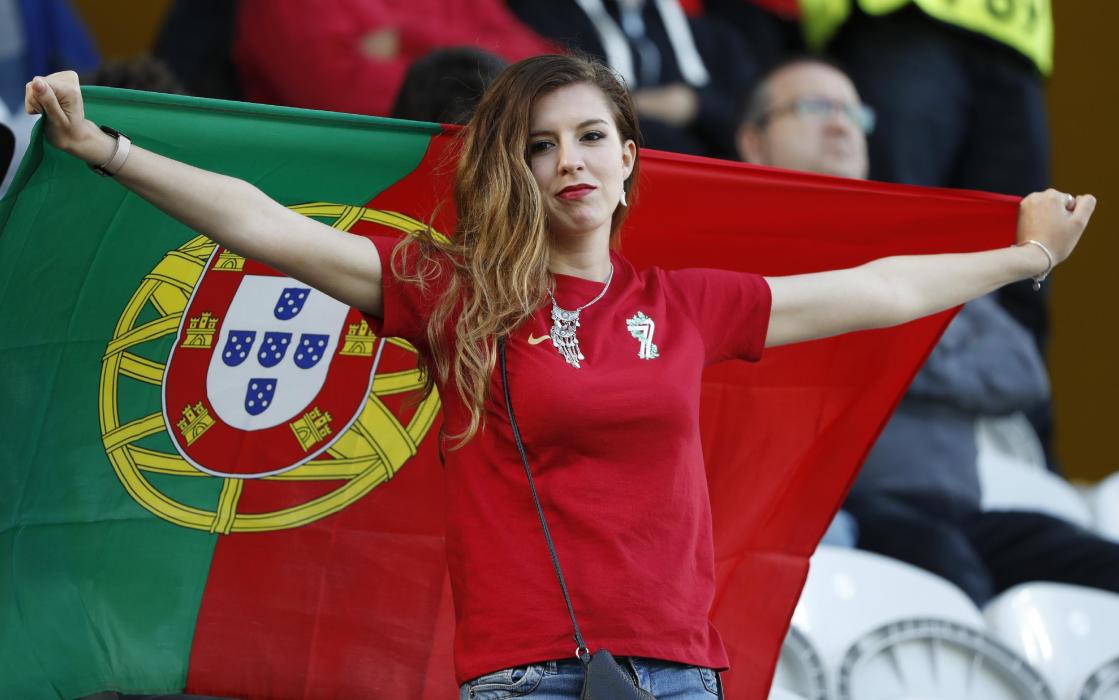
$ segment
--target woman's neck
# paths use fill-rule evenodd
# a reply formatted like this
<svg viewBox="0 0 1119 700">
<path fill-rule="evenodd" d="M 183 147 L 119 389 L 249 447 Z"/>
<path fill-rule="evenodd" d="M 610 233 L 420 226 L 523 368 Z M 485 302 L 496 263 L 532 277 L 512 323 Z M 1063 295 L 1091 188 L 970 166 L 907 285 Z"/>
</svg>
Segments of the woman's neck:
<svg viewBox="0 0 1119 700">
<path fill-rule="evenodd" d="M 607 238 L 600 241 L 582 241 L 575 244 L 566 244 L 554 241 L 551 248 L 549 262 L 549 269 L 552 273 L 572 276 L 603 283 L 610 273 L 611 267 L 609 240 Z"/>
</svg>

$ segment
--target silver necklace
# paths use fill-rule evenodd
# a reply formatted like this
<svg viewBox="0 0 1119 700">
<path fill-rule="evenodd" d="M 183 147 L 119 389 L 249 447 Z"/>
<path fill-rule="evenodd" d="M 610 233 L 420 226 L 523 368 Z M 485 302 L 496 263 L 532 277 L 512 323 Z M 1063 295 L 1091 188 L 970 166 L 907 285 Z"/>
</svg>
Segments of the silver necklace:
<svg viewBox="0 0 1119 700">
<path fill-rule="evenodd" d="M 580 349 L 577 334 L 580 312 L 600 300 L 608 290 L 614 273 L 614 267 L 612 263 L 610 270 L 601 292 L 590 301 L 573 310 L 565 310 L 559 306 L 550 287 L 546 290 L 552 302 L 552 309 L 551 316 L 553 321 L 550 336 L 553 345 L 559 354 L 573 367 L 580 368 L 579 361 L 586 359 Z"/>
</svg>

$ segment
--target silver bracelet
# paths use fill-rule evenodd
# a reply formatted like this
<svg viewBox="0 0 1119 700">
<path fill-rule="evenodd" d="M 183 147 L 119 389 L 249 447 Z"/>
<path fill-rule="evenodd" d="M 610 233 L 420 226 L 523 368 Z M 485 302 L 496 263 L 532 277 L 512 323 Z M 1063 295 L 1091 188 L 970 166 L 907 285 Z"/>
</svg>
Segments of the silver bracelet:
<svg viewBox="0 0 1119 700">
<path fill-rule="evenodd" d="M 1043 251 L 1047 258 L 1048 264 L 1046 269 L 1039 275 L 1032 277 L 1033 281 L 1033 289 L 1038 292 L 1041 287 L 1041 283 L 1045 280 L 1052 270 L 1054 266 L 1054 258 L 1052 254 L 1046 246 L 1037 240 L 1029 239 L 1022 245 L 1029 244 L 1037 246 Z"/>
</svg>

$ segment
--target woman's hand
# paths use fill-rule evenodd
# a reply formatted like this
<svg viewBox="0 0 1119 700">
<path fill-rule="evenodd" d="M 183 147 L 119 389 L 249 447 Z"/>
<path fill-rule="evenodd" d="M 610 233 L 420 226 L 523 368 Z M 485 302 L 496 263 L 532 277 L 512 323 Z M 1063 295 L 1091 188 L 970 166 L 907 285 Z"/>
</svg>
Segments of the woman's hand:
<svg viewBox="0 0 1119 700">
<path fill-rule="evenodd" d="M 1053 265 L 1058 264 L 1068 258 L 1077 244 L 1096 206 L 1096 199 L 1091 195 L 1072 196 L 1052 189 L 1042 192 L 1034 193 L 1024 198 L 1020 204 L 1017 231 L 1017 243 L 1022 246 L 1029 240 L 1034 240 L 1044 245 L 1053 255 Z M 1039 275 L 1045 268 L 1038 270 Z M 1041 261 L 1047 265 L 1049 261 Z"/>
<path fill-rule="evenodd" d="M 102 132 L 90 121 L 85 118 L 83 101 L 77 74 L 73 71 L 62 71 L 43 77 L 37 76 L 25 85 L 25 109 L 30 114 L 43 114 L 47 120 L 46 134 L 48 141 L 54 146 L 89 163 L 101 164 L 110 158 L 115 147 L 114 140 Z"/>
</svg>

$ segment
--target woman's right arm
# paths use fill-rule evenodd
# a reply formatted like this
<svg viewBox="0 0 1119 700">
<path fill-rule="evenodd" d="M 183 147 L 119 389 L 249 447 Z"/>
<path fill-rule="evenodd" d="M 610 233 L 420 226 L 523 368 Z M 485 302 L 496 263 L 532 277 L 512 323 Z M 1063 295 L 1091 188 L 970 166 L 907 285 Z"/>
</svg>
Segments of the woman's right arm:
<svg viewBox="0 0 1119 700">
<path fill-rule="evenodd" d="M 382 316 L 382 273 L 380 259 L 371 240 L 335 229 L 281 206 L 250 183 L 175 161 L 134 146 L 115 177 L 119 182 L 176 219 L 235 253 L 264 263 L 343 302 L 375 316 Z M 100 165 L 109 160 L 115 150 L 115 140 L 86 118 L 77 75 L 72 70 L 32 79 L 25 92 L 26 111 L 46 115 L 48 140 L 58 148 L 90 164 Z"/>
</svg>

